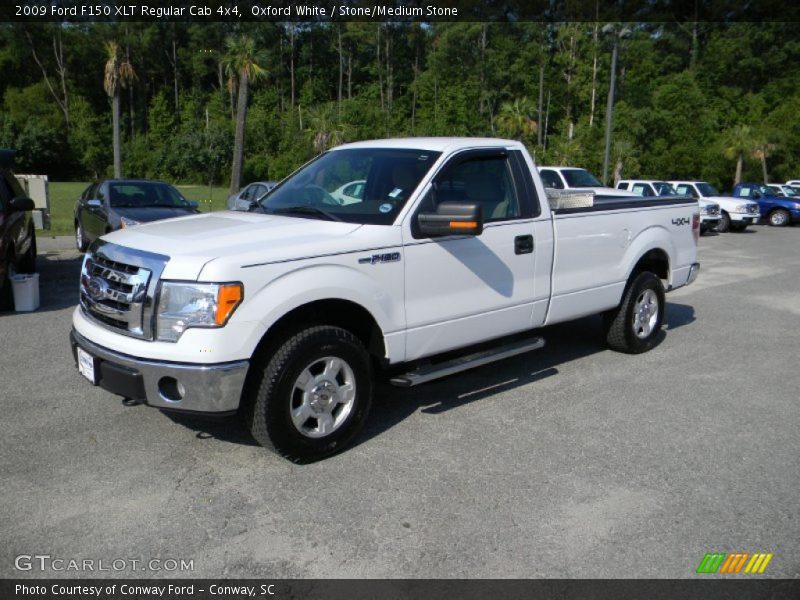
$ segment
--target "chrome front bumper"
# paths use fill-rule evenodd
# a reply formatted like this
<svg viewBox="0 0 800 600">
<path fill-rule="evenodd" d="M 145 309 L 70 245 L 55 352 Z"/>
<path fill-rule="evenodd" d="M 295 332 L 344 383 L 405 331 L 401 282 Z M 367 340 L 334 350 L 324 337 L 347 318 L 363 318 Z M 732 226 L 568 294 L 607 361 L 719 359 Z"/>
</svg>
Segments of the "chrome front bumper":
<svg viewBox="0 0 800 600">
<path fill-rule="evenodd" d="M 148 360 L 134 357 L 112 351 L 93 343 L 73 329 L 70 334 L 73 355 L 77 361 L 77 346 L 94 358 L 96 384 L 113 393 L 136 400 L 141 400 L 156 408 L 194 412 L 223 414 L 235 412 L 239 406 L 243 387 L 249 364 L 248 360 L 216 364 L 190 364 Z"/>
</svg>

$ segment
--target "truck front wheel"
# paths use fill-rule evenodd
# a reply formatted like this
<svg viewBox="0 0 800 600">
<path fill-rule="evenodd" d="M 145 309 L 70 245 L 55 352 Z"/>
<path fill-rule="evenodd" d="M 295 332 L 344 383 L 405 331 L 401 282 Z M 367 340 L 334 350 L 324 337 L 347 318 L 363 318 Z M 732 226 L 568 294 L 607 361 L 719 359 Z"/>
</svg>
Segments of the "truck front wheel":
<svg viewBox="0 0 800 600">
<path fill-rule="evenodd" d="M 663 284 L 657 276 L 650 272 L 640 272 L 633 280 L 627 290 L 619 307 L 605 315 L 606 338 L 610 347 L 618 351 L 633 354 L 645 352 L 654 347 L 663 323 L 665 296 Z"/>
<path fill-rule="evenodd" d="M 287 338 L 272 355 L 253 365 L 260 372 L 249 404 L 248 423 L 253 437 L 262 445 L 295 462 L 304 463 L 321 459 L 348 446 L 362 429 L 371 405 L 372 395 L 372 370 L 370 358 L 361 342 L 349 331 L 334 326 L 314 326 L 300 331 Z"/>
<path fill-rule="evenodd" d="M 729 232 L 731 227 L 731 220 L 727 212 L 721 211 L 720 219 L 719 223 L 717 227 L 717 232 L 722 233 Z"/>
</svg>

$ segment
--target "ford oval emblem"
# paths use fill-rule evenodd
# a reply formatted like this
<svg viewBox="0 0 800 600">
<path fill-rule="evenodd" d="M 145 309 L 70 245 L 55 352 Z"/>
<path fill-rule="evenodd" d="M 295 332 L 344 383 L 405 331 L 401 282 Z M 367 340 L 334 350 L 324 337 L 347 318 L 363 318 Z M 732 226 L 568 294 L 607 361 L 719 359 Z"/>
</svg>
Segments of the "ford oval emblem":
<svg viewBox="0 0 800 600">
<path fill-rule="evenodd" d="M 105 297 L 108 284 L 102 279 L 95 277 L 91 277 L 86 286 L 88 294 L 94 299 L 97 300 L 101 299 Z"/>
</svg>

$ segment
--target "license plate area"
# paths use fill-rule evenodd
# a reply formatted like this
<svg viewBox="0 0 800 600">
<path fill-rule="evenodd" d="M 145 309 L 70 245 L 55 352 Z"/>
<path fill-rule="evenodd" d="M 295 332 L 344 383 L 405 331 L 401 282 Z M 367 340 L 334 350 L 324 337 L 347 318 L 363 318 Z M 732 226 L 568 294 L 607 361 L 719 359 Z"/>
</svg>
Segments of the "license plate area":
<svg viewBox="0 0 800 600">
<path fill-rule="evenodd" d="M 77 360 L 79 372 L 94 385 L 97 385 L 96 374 L 96 359 L 86 351 L 79 347 L 77 347 Z"/>
</svg>

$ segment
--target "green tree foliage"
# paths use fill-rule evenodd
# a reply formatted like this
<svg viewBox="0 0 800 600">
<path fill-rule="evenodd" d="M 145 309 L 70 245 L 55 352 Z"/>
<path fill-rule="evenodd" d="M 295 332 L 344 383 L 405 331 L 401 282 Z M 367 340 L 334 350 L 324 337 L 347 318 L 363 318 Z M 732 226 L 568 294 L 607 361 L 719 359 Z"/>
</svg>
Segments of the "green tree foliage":
<svg viewBox="0 0 800 600">
<path fill-rule="evenodd" d="M 121 166 L 125 174 L 188 183 L 219 184 L 230 176 L 231 180 L 279 179 L 319 152 L 344 141 L 406 135 L 506 136 L 523 140 L 540 163 L 566 163 L 601 171 L 612 39 L 603 33 L 603 23 L 231 23 L 121 23 L 0 25 L 0 144 L 18 148 L 20 168 L 67 179 L 105 176 L 114 172 L 114 131 L 118 131 Z M 800 177 L 800 42 L 791 23 L 628 23 L 629 35 L 620 39 L 611 167 L 616 177 L 702 178 L 728 190 L 737 179 L 778 180 Z M 114 43 L 116 60 L 101 52 Z M 236 177 L 234 156 L 243 157 Z"/>
</svg>

